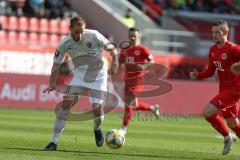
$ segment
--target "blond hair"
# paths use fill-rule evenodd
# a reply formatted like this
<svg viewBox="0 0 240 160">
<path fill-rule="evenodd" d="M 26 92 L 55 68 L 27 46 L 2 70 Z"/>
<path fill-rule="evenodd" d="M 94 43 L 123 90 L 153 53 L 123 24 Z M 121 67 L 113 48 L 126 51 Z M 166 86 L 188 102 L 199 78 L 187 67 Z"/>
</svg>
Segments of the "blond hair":
<svg viewBox="0 0 240 160">
<path fill-rule="evenodd" d="M 223 20 L 220 20 L 216 22 L 212 25 L 218 27 L 222 27 L 221 28 L 223 31 L 228 33 L 229 31 L 229 26 L 227 22 Z"/>
<path fill-rule="evenodd" d="M 80 23 L 86 24 L 86 22 L 84 18 L 80 15 L 76 16 L 75 16 L 70 19 L 70 27 L 71 27 L 78 21 L 80 21 Z"/>
</svg>

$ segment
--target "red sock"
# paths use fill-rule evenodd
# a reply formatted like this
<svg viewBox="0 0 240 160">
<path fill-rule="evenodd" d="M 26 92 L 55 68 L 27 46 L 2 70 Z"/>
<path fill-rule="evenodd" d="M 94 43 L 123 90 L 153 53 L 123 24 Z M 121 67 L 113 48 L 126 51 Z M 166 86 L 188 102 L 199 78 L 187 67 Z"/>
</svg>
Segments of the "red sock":
<svg viewBox="0 0 240 160">
<path fill-rule="evenodd" d="M 129 106 L 125 106 L 125 110 L 123 122 L 123 126 L 127 127 L 131 120 L 132 116 L 134 112 L 133 107 Z"/>
<path fill-rule="evenodd" d="M 151 105 L 143 102 L 139 102 L 137 109 L 138 110 L 151 111 Z"/>
<path fill-rule="evenodd" d="M 215 128 L 222 136 L 226 137 L 225 136 L 229 135 L 229 133 L 230 133 L 223 120 L 218 114 L 214 114 L 214 115 L 208 118 L 205 119 L 214 127 L 212 128 Z"/>
<path fill-rule="evenodd" d="M 239 139 L 240 137 L 240 123 L 237 124 L 239 125 L 235 128 L 232 128 L 232 129 L 236 134 L 238 137 Z"/>
</svg>

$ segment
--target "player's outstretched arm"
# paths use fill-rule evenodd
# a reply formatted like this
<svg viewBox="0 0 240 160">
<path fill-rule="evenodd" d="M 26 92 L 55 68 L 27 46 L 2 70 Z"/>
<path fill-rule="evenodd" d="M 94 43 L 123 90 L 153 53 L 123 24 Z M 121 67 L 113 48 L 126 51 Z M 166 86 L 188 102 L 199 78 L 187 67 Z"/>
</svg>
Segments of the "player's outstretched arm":
<svg viewBox="0 0 240 160">
<path fill-rule="evenodd" d="M 215 65 L 210 63 L 209 63 L 207 68 L 203 71 L 202 72 L 198 72 L 194 71 L 195 72 L 190 72 L 190 76 L 189 74 L 191 80 L 195 80 L 199 79 L 208 78 L 213 76 L 215 72 Z"/>
<path fill-rule="evenodd" d="M 147 61 L 149 62 L 142 64 L 140 64 L 138 65 L 141 70 L 145 70 L 154 63 L 154 61 L 153 57 L 150 53 L 150 51 L 147 57 Z"/>
<path fill-rule="evenodd" d="M 234 46 L 232 53 L 233 59 L 238 61 L 238 63 L 234 63 L 231 67 L 231 70 L 234 75 L 236 75 L 240 73 L 240 62 L 239 64 L 240 58 L 240 46 L 236 46 L 235 48 Z"/>
<path fill-rule="evenodd" d="M 109 46 L 108 44 L 106 50 L 109 52 L 112 57 L 112 58 L 111 73 L 115 74 L 115 72 L 116 74 L 119 67 L 119 64 L 117 51 L 113 44 L 109 44 Z"/>
<path fill-rule="evenodd" d="M 214 75 L 216 68 L 213 62 L 211 61 L 209 61 L 208 67 L 203 71 L 198 73 L 197 77 L 200 79 L 212 77 Z"/>
<path fill-rule="evenodd" d="M 218 64 L 215 65 L 213 61 L 213 56 L 211 52 L 209 52 L 209 62 L 207 68 L 201 72 L 191 72 L 190 75 L 190 79 L 193 80 L 207 78 L 212 77 L 214 75 L 216 68 L 216 67 L 220 67 L 222 65 L 218 66 Z"/>
<path fill-rule="evenodd" d="M 142 64 L 142 63 L 137 65 L 138 69 L 143 70 L 145 70 L 154 63 L 154 61 L 153 56 L 148 48 L 142 47 L 142 50 L 144 54 L 144 58 L 148 61 L 147 62 Z"/>
<path fill-rule="evenodd" d="M 56 86 L 57 79 L 59 72 L 59 67 L 60 69 L 59 65 L 60 64 L 54 63 L 51 70 L 51 74 L 49 80 L 49 86 L 42 92 L 44 93 L 48 92 L 48 93 L 54 90 L 55 90 Z"/>
<path fill-rule="evenodd" d="M 240 73 L 240 64 L 239 63 L 235 63 L 231 66 L 231 70 L 234 75 L 236 75 Z"/>
<path fill-rule="evenodd" d="M 53 59 L 53 65 L 51 70 L 51 74 L 49 80 L 49 85 L 43 92 L 43 93 L 48 92 L 48 93 L 54 90 L 55 90 L 56 86 L 57 78 L 59 73 L 60 65 L 62 62 L 62 61 L 67 59 L 67 56 L 65 56 L 66 46 L 64 42 L 67 40 L 65 39 L 63 39 L 57 48 Z"/>
</svg>

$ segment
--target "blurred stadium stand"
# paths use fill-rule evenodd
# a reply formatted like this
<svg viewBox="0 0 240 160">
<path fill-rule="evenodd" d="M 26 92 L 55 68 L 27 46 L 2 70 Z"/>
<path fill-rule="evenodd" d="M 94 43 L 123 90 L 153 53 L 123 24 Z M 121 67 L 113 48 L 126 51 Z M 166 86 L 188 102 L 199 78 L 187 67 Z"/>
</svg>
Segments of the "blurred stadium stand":
<svg viewBox="0 0 240 160">
<path fill-rule="evenodd" d="M 40 46 L 45 47 L 56 47 L 57 44 L 62 36 L 68 33 L 69 27 L 68 22 L 69 24 L 69 20 L 67 19 L 62 20 L 56 19 L 37 18 L 33 17 L 30 18 L 26 17 L 21 17 L 19 18 L 15 16 L 9 16 L 1 15 L 0 18 L 0 23 L 2 24 L 1 37 L 4 37 L 5 40 L 0 44 L 5 45 L 9 45 L 8 41 L 9 42 L 16 41 L 13 43 L 20 45 L 28 45 L 34 43 L 35 43 Z M 50 42 L 54 41 L 54 43 L 48 43 L 48 39 L 52 40 Z M 44 34 L 44 39 L 42 34 Z M 45 39 L 46 41 L 43 40 Z"/>
<path fill-rule="evenodd" d="M 55 0 L 51 1 L 45 0 L 0 0 L 0 11 L 1 36 L 5 40 L 1 40 L 1 45 L 21 45 L 31 47 L 42 47 L 47 48 L 56 47 L 60 40 L 62 36 L 68 33 L 69 29 L 69 18 L 77 13 L 71 9 L 71 5 L 65 0 Z"/>
<path fill-rule="evenodd" d="M 234 6 L 230 5 L 230 1 L 223 2 L 213 5 L 213 2 L 203 0 L 189 1 L 181 1 L 181 3 L 175 3 L 178 1 L 170 0 L 121 0 L 117 1 L 107 0 L 102 0 L 82 1 L 80 6 L 78 0 L 62 0 L 58 1 L 42 0 L 37 1 L 33 0 L 0 0 L 0 22 L 2 29 L 0 32 L 0 45 L 6 48 L 11 48 L 42 49 L 48 49 L 52 51 L 59 42 L 62 37 L 68 33 L 69 29 L 69 18 L 77 13 L 81 14 L 87 18 L 87 24 L 90 24 L 90 28 L 97 28 L 101 33 L 111 35 L 117 43 L 127 39 L 127 35 L 128 27 L 122 23 L 122 18 L 128 9 L 131 9 L 136 22 L 136 26 L 142 30 L 142 43 L 150 48 L 153 54 L 160 54 L 169 56 L 178 57 L 176 54 L 180 54 L 188 56 L 196 56 L 206 57 L 209 47 L 212 43 L 210 29 L 213 21 L 221 18 L 227 20 L 231 26 L 231 32 L 230 39 L 236 42 L 240 41 L 238 34 L 239 30 L 239 17 L 233 14 L 239 14 L 237 2 L 233 1 Z M 208 61 L 203 61 L 200 65 L 193 60 L 183 61 L 182 57 L 176 64 L 168 60 L 170 71 L 167 78 L 180 79 L 188 79 L 188 75 L 191 70 L 202 70 Z M 201 9 L 198 5 L 202 5 Z M 95 18 L 97 17 L 105 17 L 103 18 Z M 200 58 L 196 57 L 197 61 Z"/>
<path fill-rule="evenodd" d="M 229 36 L 230 40 L 239 43 L 240 39 L 237 33 L 239 32 L 239 23 L 240 19 L 238 15 L 240 10 L 240 5 L 239 1 L 235 0 L 180 0 L 182 1 L 174 0 L 128 0 L 133 4 L 148 15 L 151 13 L 150 17 L 154 19 L 152 15 L 153 13 L 155 18 L 162 19 L 162 23 L 161 28 L 166 29 L 173 29 L 169 23 L 167 23 L 170 19 L 174 20 L 180 25 L 175 25 L 175 30 L 182 30 L 182 28 L 178 26 L 181 25 L 184 29 L 186 31 L 194 32 L 195 36 L 194 37 L 195 42 L 192 41 L 191 45 L 191 49 L 177 50 L 181 53 L 194 55 L 206 56 L 208 52 L 207 48 L 209 48 L 212 43 L 211 38 L 212 36 L 210 31 L 212 23 L 219 19 L 223 19 L 229 22 L 230 26 L 231 32 Z M 179 36 L 177 43 L 179 43 L 179 39 L 183 40 Z M 158 46 L 158 49 L 162 50 L 163 49 Z M 173 38 L 167 42 L 173 41 Z M 173 43 L 173 47 L 176 43 Z M 158 11 L 161 10 L 161 12 Z"/>
</svg>

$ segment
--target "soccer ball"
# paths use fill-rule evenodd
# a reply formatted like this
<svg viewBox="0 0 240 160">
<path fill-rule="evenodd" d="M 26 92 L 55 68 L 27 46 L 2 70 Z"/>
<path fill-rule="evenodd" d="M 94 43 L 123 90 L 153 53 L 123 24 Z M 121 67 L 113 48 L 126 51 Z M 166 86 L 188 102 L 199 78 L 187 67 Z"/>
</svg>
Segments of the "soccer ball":
<svg viewBox="0 0 240 160">
<path fill-rule="evenodd" d="M 120 130 L 116 129 L 111 129 L 111 130 L 107 132 L 105 140 L 108 147 L 112 149 L 116 149 L 121 148 L 124 144 L 125 140 L 125 136 L 124 135 Z"/>
</svg>

